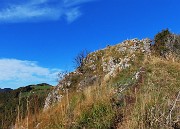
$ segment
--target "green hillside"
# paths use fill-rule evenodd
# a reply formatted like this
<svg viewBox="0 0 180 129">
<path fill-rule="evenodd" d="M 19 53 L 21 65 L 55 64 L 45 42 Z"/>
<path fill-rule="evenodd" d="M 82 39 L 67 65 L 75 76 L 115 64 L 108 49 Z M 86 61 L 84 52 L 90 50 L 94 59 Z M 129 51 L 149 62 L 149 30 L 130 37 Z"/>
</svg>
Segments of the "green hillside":
<svg viewBox="0 0 180 129">
<path fill-rule="evenodd" d="M 29 112 L 33 114 L 36 113 L 38 113 L 41 108 L 43 107 L 45 98 L 46 98 L 48 93 L 50 92 L 53 87 L 51 85 L 44 83 L 43 84 L 33 85 L 31 85 L 24 87 L 19 88 L 11 91 L 5 92 L 0 93 L 0 129 L 2 128 L 7 129 L 15 124 L 15 121 L 18 119 L 17 116 L 21 117 L 22 120 L 27 114 L 27 105 L 27 104 L 32 105 L 28 107 L 29 108 Z"/>
</svg>

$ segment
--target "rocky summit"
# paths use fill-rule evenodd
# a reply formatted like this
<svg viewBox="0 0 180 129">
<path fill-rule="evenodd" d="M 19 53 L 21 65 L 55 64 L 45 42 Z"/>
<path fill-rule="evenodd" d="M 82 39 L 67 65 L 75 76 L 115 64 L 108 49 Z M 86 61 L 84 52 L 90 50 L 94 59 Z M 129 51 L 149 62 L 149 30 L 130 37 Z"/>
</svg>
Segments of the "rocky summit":
<svg viewBox="0 0 180 129">
<path fill-rule="evenodd" d="M 151 56 L 151 49 L 150 49 L 152 40 L 148 39 L 148 38 L 140 40 L 136 38 L 135 39 L 127 40 L 114 46 L 108 46 L 105 48 L 101 50 L 96 51 L 89 54 L 87 56 L 84 60 L 85 64 L 83 69 L 85 69 L 85 71 L 79 71 L 79 69 L 76 69 L 75 71 L 68 74 L 60 81 L 58 86 L 50 93 L 46 99 L 44 109 L 45 110 L 52 106 L 53 105 L 57 102 L 61 101 L 61 99 L 66 92 L 66 90 L 75 86 L 77 91 L 81 90 L 85 87 L 91 85 L 96 82 L 101 80 L 102 78 L 104 81 L 108 81 L 111 77 L 116 77 L 117 74 L 122 70 L 131 67 L 132 64 L 133 66 L 135 62 L 138 61 L 140 56 Z M 74 81 L 73 83 L 75 77 L 77 79 L 75 84 Z M 137 79 L 138 74 L 137 72 L 136 79 Z"/>
<path fill-rule="evenodd" d="M 180 42 L 180 36 L 169 32 L 168 30 L 164 30 L 157 34 L 153 40 L 147 38 L 142 40 L 136 39 L 126 40 L 113 46 L 109 45 L 103 49 L 91 53 L 81 52 L 75 59 L 76 67 L 75 71 L 69 73 L 65 72 L 59 73 L 60 77 L 58 85 L 51 90 L 45 100 L 45 103 L 42 111 L 37 115 L 28 115 L 27 118 L 32 118 L 28 122 L 28 127 L 42 129 L 46 128 L 55 129 L 59 128 L 66 129 L 139 129 L 145 129 L 149 128 L 154 129 L 180 129 L 180 123 L 180 62 L 179 58 Z M 23 128 L 27 128 L 27 119 L 25 119 L 19 122 L 16 122 L 15 129 Z"/>
</svg>

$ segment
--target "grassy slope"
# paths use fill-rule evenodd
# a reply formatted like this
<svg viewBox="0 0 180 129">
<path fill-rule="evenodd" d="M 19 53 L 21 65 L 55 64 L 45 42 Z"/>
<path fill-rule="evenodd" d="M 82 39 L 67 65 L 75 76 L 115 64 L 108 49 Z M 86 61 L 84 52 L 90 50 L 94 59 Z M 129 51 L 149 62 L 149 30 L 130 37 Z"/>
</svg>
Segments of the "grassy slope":
<svg viewBox="0 0 180 129">
<path fill-rule="evenodd" d="M 135 99 L 134 103 L 130 105 L 127 106 L 125 110 L 125 114 L 122 123 L 119 123 L 119 128 L 126 129 L 131 129 L 139 128 L 143 129 L 145 128 L 162 129 L 169 128 L 174 125 L 173 121 L 176 121 L 178 116 L 180 115 L 180 110 L 178 110 L 180 107 L 180 103 L 177 103 L 171 114 L 172 114 L 171 119 L 169 119 L 170 112 L 170 108 L 171 110 L 173 105 L 180 90 L 180 63 L 165 60 L 155 57 L 154 57 L 150 59 L 145 61 L 143 67 L 145 68 L 146 72 L 144 75 L 142 82 L 138 87 L 137 92 L 135 92 L 135 94 L 132 92 L 129 93 L 131 97 Z"/>
<path fill-rule="evenodd" d="M 37 127 L 40 129 L 51 129 L 62 128 L 66 129 L 71 128 L 99 128 L 103 129 L 107 128 L 132 129 L 143 129 L 147 128 L 160 129 L 168 128 L 172 127 L 177 118 L 180 114 L 179 109 L 180 105 L 178 102 L 175 107 L 171 113 L 171 119 L 169 119 L 170 111 L 180 89 L 180 63 L 164 60 L 153 56 L 145 60 L 138 64 L 140 65 L 135 65 L 128 69 L 121 71 L 116 78 L 112 79 L 108 82 L 103 82 L 99 85 L 98 83 L 90 87 L 88 87 L 82 92 L 67 92 L 66 94 L 60 103 L 50 109 L 46 112 L 42 112 L 39 116 L 35 117 L 33 115 L 29 116 L 28 121 L 28 125 L 26 120 L 21 123 L 24 127 L 34 128 Z M 132 81 L 125 91 L 117 92 L 120 87 L 119 86 L 129 82 L 136 71 L 137 72 L 139 70 L 140 66 L 145 70 L 138 81 Z"/>
</svg>

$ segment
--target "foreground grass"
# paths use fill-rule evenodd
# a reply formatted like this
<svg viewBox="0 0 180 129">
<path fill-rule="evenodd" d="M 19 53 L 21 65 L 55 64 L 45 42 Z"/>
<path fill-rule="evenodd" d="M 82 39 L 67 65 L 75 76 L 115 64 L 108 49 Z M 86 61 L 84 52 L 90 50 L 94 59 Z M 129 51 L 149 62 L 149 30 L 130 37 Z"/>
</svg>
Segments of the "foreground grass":
<svg viewBox="0 0 180 129">
<path fill-rule="evenodd" d="M 101 129 L 109 128 L 111 127 L 113 122 L 112 122 L 116 114 L 114 109 L 110 102 L 112 97 L 111 97 L 113 93 L 113 89 L 102 84 L 103 85 L 96 85 L 89 87 L 87 87 L 84 91 L 80 92 L 73 92 L 67 91 L 61 102 L 47 111 L 43 112 L 38 115 L 38 117 L 32 116 L 28 116 L 25 120 L 21 122 L 16 124 L 17 128 L 27 128 L 34 129 L 32 128 L 47 129 L 53 129 L 60 128 L 64 129 L 73 128 L 103 128 Z"/>
<path fill-rule="evenodd" d="M 144 66 L 146 70 L 146 73 L 140 86 L 135 96 L 135 100 L 136 100 L 133 105 L 127 106 L 132 110 L 126 110 L 125 117 L 122 123 L 119 124 L 119 129 L 123 128 L 124 129 L 145 129 L 149 128 L 156 129 L 162 129 L 177 128 L 178 117 L 180 116 L 180 102 L 176 101 L 178 94 L 180 91 L 180 64 L 176 62 L 169 61 L 160 59 L 161 58 L 159 58 L 154 57 L 149 60 L 144 62 Z"/>
</svg>

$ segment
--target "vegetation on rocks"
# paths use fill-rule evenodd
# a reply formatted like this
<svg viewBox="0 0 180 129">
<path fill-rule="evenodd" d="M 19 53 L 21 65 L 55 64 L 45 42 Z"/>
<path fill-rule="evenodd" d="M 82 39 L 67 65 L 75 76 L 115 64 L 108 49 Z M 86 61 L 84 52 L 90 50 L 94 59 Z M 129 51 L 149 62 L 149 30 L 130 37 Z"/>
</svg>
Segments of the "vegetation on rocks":
<svg viewBox="0 0 180 129">
<path fill-rule="evenodd" d="M 127 40 L 114 46 L 109 46 L 101 50 L 96 51 L 85 56 L 79 56 L 78 60 L 79 64 L 76 70 L 73 72 L 65 74 L 60 80 L 58 85 L 47 95 L 45 102 L 44 109 L 37 114 L 35 113 L 30 113 L 23 119 L 16 122 L 15 129 L 27 128 L 32 129 L 110 129 L 145 129 L 149 128 L 156 129 L 167 129 L 171 128 L 178 129 L 180 128 L 180 67 L 179 59 L 180 44 L 179 35 L 173 34 L 167 30 L 164 30 L 155 36 L 154 43 L 149 39 L 138 40 L 138 39 Z"/>
</svg>

